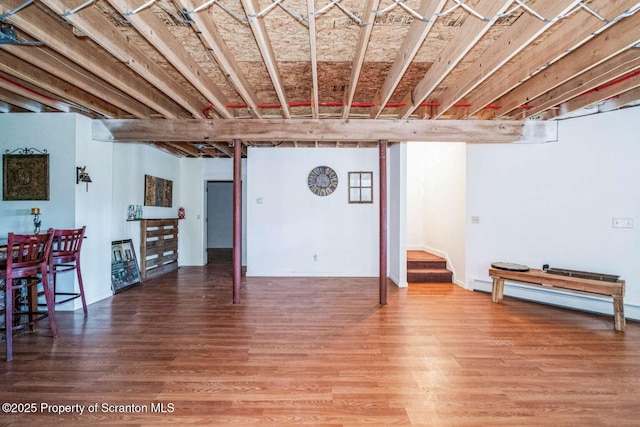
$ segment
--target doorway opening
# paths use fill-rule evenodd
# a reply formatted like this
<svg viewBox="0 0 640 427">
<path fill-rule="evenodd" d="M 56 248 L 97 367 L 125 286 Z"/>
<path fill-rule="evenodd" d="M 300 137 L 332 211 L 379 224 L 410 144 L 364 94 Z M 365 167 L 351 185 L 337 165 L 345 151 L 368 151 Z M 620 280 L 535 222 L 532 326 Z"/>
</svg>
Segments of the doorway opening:
<svg viewBox="0 0 640 427">
<path fill-rule="evenodd" d="M 207 181 L 207 209 L 206 213 L 207 243 L 207 264 L 232 264 L 233 256 L 233 181 Z"/>
</svg>

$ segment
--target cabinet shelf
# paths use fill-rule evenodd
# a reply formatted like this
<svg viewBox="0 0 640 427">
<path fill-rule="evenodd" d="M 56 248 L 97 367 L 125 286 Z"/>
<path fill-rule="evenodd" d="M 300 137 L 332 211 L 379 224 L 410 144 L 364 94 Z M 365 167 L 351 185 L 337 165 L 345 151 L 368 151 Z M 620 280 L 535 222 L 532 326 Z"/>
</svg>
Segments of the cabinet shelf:
<svg viewBox="0 0 640 427">
<path fill-rule="evenodd" d="M 138 219 L 141 223 L 141 272 L 143 279 L 148 279 L 153 278 L 174 270 L 178 268 L 178 218 L 162 218 L 160 219 Z"/>
</svg>

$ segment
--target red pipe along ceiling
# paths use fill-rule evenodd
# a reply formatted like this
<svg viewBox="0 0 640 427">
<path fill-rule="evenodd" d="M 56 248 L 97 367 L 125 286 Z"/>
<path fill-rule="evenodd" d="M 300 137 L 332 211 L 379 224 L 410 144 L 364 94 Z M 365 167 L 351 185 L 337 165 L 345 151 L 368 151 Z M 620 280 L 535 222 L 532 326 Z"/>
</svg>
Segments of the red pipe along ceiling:
<svg viewBox="0 0 640 427">
<path fill-rule="evenodd" d="M 15 81 L 0 75 L 0 79 L 5 81 L 14 85 L 35 95 L 42 97 L 51 101 L 57 101 L 57 100 L 43 93 L 34 90 L 19 83 Z M 55 111 L 57 111 L 61 112 L 62 111 L 56 109 Z"/>
<path fill-rule="evenodd" d="M 604 84 L 583 93 L 582 95 L 597 91 L 622 82 L 640 74 L 640 69 L 620 78 Z M 341 107 L 345 103 L 338 101 L 334 102 L 318 102 L 318 106 L 331 107 Z M 300 102 L 293 102 L 288 104 L 289 107 L 302 107 L 311 106 L 311 101 L 302 101 Z M 257 106 L 262 109 L 276 109 L 280 108 L 280 104 L 258 104 Z M 363 103 L 355 102 L 350 105 L 353 107 L 359 107 L 370 108 L 376 105 L 373 103 Z M 406 105 L 406 103 L 400 102 L 388 102 L 384 107 L 401 107 Z M 227 104 L 226 107 L 232 109 L 246 108 L 248 104 Z M 423 102 L 419 106 L 442 106 L 437 102 Z M 483 107 L 489 109 L 502 109 L 501 105 L 490 104 Z M 456 103 L 452 107 L 471 107 L 470 103 Z M 213 105 L 209 104 L 203 108 L 202 112 L 204 116 L 208 110 L 213 109 Z M 519 105 L 516 109 L 531 109 L 535 106 L 527 105 Z"/>
</svg>

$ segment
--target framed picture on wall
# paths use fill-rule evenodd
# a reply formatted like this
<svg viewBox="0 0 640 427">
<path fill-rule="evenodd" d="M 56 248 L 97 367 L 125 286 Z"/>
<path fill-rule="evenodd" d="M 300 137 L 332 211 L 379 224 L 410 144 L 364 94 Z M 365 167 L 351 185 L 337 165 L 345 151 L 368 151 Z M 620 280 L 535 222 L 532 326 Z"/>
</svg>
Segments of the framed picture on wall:
<svg viewBox="0 0 640 427">
<path fill-rule="evenodd" d="M 114 294 L 122 291 L 132 286 L 142 283 L 141 276 L 134 249 L 131 238 L 126 240 L 112 241 L 111 258 L 111 273 L 112 289 Z"/>
<path fill-rule="evenodd" d="M 172 207 L 172 181 L 148 175 L 145 175 L 144 202 L 144 206 Z"/>
<path fill-rule="evenodd" d="M 3 200 L 7 201 L 30 200 L 49 200 L 49 154 L 32 154 L 33 149 L 20 149 L 18 154 L 14 154 L 8 153 L 3 155 Z"/>
</svg>

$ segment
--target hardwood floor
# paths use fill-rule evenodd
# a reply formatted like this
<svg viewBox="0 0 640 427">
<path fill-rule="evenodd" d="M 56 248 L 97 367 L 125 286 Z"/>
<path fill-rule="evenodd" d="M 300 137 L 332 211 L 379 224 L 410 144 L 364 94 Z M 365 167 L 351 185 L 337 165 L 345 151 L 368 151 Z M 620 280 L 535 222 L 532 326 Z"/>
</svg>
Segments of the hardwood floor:
<svg viewBox="0 0 640 427">
<path fill-rule="evenodd" d="M 401 290 L 390 284 L 388 306 L 378 307 L 378 281 L 374 278 L 244 278 L 243 303 L 231 305 L 232 271 L 225 265 L 183 268 L 90 306 L 86 320 L 80 311 L 58 313 L 59 339 L 52 340 L 45 321 L 38 332 L 15 337 L 13 362 L 0 361 L 0 402 L 36 403 L 35 414 L 2 413 L 0 426 L 53 425 L 150 425 L 272 426 L 295 425 L 331 426 L 394 425 L 435 426 L 569 426 L 638 425 L 640 394 L 640 324 L 630 321 L 624 333 L 614 331 L 612 318 L 509 299 L 502 304 L 492 304 L 488 294 L 470 292 L 453 285 L 442 284 Z M 84 405 L 84 413 L 56 414 L 48 412 L 42 405 Z"/>
</svg>

